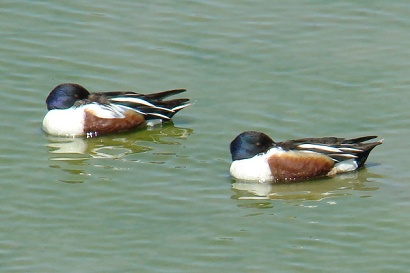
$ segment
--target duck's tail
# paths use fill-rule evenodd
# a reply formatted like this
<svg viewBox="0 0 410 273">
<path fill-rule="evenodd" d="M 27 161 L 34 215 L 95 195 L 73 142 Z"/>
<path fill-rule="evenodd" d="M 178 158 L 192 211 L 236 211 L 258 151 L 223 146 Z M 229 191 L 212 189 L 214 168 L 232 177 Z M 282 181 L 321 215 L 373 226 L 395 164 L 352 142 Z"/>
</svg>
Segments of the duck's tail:
<svg viewBox="0 0 410 273">
<path fill-rule="evenodd" d="M 169 120 L 179 111 L 184 108 L 190 105 L 190 101 L 188 98 L 184 98 L 165 100 L 164 99 L 170 96 L 178 94 L 187 91 L 184 89 L 175 89 L 149 94 L 140 94 L 132 92 L 120 92 L 113 94 L 114 96 L 109 99 L 111 102 L 123 105 L 124 106 L 129 107 L 138 112 L 144 115 L 146 120 L 152 119 L 156 119 Z"/>
<path fill-rule="evenodd" d="M 345 160 L 349 158 L 354 158 L 359 168 L 361 168 L 365 163 L 370 153 L 374 148 L 382 143 L 383 139 L 378 141 L 365 143 L 364 142 L 378 137 L 376 136 L 366 136 L 362 137 L 343 140 L 337 148 L 343 152 L 343 153 L 328 155 L 336 160 L 340 161 Z"/>
</svg>

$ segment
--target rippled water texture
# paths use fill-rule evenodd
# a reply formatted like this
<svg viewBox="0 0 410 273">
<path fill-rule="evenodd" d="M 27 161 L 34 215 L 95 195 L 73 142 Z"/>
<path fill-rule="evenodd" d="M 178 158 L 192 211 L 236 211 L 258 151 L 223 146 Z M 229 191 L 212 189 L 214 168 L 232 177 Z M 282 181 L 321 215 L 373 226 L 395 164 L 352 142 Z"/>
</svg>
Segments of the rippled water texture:
<svg viewBox="0 0 410 273">
<path fill-rule="evenodd" d="M 0 162 L 1 173 L 0 242 L 0 269 L 5 272 L 326 272 L 407 272 L 409 267 L 409 172 L 407 156 L 409 128 L 410 22 L 410 5 L 405 1 L 386 2 L 382 1 L 255 1 L 218 1 L 3 1 L 0 5 L 1 124 Z M 253 184 L 233 181 L 229 175 L 230 156 L 228 147 L 231 140 L 243 130 L 261 130 L 277 141 L 301 137 L 378 135 L 385 141 L 372 152 L 365 169 L 344 176 L 288 185 Z M 41 130 L 41 123 L 46 111 L 44 100 L 52 88 L 62 82 L 77 82 L 91 91 L 130 90 L 146 93 L 186 87 L 193 104 L 176 115 L 173 121 L 150 129 L 90 139 L 70 139 L 47 136 Z"/>
</svg>

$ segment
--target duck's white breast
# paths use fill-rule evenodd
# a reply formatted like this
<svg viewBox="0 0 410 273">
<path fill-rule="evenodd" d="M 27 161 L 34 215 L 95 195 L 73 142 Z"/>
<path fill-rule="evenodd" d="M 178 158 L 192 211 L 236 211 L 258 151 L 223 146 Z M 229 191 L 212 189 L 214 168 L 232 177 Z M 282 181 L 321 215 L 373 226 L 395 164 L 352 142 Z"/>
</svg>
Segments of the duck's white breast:
<svg viewBox="0 0 410 273">
<path fill-rule="evenodd" d="M 233 177 L 240 180 L 251 181 L 255 181 L 263 183 L 264 182 L 269 182 L 273 180 L 273 178 L 265 155 L 258 155 L 248 159 L 237 160 L 231 163 L 230 172 Z"/>
<path fill-rule="evenodd" d="M 43 130 L 48 133 L 53 135 L 60 136 L 79 136 L 84 135 L 84 121 L 85 113 L 83 107 L 79 107 L 77 108 L 61 109 L 57 109 L 51 110 L 47 113 L 43 120 Z"/>
</svg>

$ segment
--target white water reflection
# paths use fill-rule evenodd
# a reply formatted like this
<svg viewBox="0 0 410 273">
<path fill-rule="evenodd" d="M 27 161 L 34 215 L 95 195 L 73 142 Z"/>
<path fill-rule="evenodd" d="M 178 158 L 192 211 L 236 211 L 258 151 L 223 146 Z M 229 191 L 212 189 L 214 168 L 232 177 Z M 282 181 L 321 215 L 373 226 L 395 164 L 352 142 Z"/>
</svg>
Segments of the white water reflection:
<svg viewBox="0 0 410 273">
<path fill-rule="evenodd" d="M 232 183 L 232 187 L 235 192 L 234 198 L 242 200 L 296 200 L 303 201 L 307 200 L 318 201 L 325 199 L 349 195 L 351 195 L 353 191 L 359 191 L 366 192 L 367 197 L 369 191 L 374 191 L 378 189 L 378 185 L 372 185 L 371 181 L 375 178 L 381 176 L 370 172 L 366 169 L 361 169 L 361 170 L 337 176 L 333 178 L 329 178 L 289 184 L 275 184 L 263 183 L 241 182 L 239 181 Z"/>
<path fill-rule="evenodd" d="M 93 138 L 67 138 L 57 137 L 46 135 L 48 142 L 46 145 L 49 149 L 50 159 L 52 163 L 49 167 L 60 169 L 72 176 L 68 179 L 62 178 L 60 181 L 72 183 L 79 183 L 84 182 L 84 176 L 87 176 L 87 166 L 92 164 L 96 167 L 112 168 L 118 170 L 123 167 L 114 167 L 111 160 L 117 160 L 137 162 L 141 160 L 136 159 L 135 155 L 148 152 L 154 150 L 156 145 L 181 145 L 181 142 L 192 134 L 193 129 L 176 127 L 171 123 L 167 123 L 162 126 L 157 126 L 149 129 L 136 132 L 119 135 L 111 135 Z M 89 161 L 99 159 L 111 159 L 106 163 L 99 161 L 96 164 Z M 157 156 L 165 154 L 158 151 Z M 151 163 L 156 163 L 152 160 Z"/>
</svg>

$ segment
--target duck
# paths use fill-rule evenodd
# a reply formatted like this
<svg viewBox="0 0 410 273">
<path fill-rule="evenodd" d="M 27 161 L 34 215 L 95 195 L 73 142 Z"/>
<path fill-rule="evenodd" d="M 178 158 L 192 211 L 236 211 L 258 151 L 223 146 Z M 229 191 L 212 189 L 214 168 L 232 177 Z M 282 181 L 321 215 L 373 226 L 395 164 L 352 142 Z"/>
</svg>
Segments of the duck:
<svg viewBox="0 0 410 273">
<path fill-rule="evenodd" d="M 149 122 L 153 124 L 169 121 L 179 111 L 190 105 L 190 100 L 187 98 L 181 98 L 164 100 L 168 97 L 182 93 L 187 89 L 176 89 L 148 94 L 143 94 L 131 91 L 121 91 L 99 92 L 90 93 L 87 89 L 80 85 L 75 83 L 61 83 L 54 88 L 49 94 L 46 99 L 47 112 L 43 120 L 42 129 L 47 133 L 55 136 L 74 137 L 85 136 L 88 138 L 113 133 L 118 133 L 127 131 L 141 127 Z"/>
<path fill-rule="evenodd" d="M 304 181 L 326 177 L 332 177 L 338 174 L 354 171 L 363 167 L 371 151 L 377 146 L 381 144 L 383 140 L 368 142 L 370 140 L 377 138 L 377 136 L 365 136 L 354 138 L 326 137 L 316 138 L 306 138 L 275 142 L 267 134 L 257 131 L 246 131 L 239 134 L 230 144 L 230 150 L 232 159 L 232 163 L 230 167 L 230 174 L 236 180 L 265 183 L 287 183 Z"/>
</svg>

